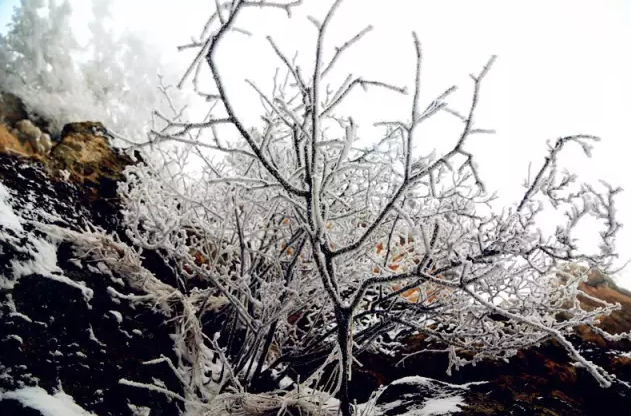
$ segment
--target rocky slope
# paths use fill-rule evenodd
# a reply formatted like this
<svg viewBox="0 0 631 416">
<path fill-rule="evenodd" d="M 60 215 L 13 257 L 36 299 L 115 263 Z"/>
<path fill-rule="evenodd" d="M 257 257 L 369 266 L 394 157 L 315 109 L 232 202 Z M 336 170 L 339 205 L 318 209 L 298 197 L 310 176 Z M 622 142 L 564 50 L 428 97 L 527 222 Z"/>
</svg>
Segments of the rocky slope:
<svg viewBox="0 0 631 416">
<path fill-rule="evenodd" d="M 125 167 L 133 160 L 111 148 L 101 123 L 76 123 L 67 125 L 56 138 L 52 153 L 43 156 L 13 133 L 15 122 L 28 117 L 17 97 L 6 95 L 0 103 L 0 415 L 66 414 L 71 415 L 178 415 L 181 404 L 160 393 L 161 387 L 180 394 L 183 387 L 165 362 L 146 363 L 164 356 L 176 361 L 170 327 L 161 314 L 149 308 L 133 307 L 116 293 L 138 293 L 124 279 L 100 263 L 77 257 L 70 244 L 47 234 L 43 225 L 50 224 L 80 232 L 90 223 L 123 237 L 115 185 Z M 602 390 L 583 369 L 572 364 L 560 347 L 551 343 L 518 354 L 508 362 L 484 362 L 446 376 L 446 356 L 421 354 L 404 359 L 363 354 L 359 358 L 364 367 L 355 369 L 353 394 L 359 403 L 366 401 L 373 390 L 387 384 L 376 403 L 379 415 L 597 415 L 625 415 L 631 412 L 631 385 L 621 382 Z M 609 342 L 584 329 L 573 340 L 588 358 L 616 374 L 620 380 L 631 381 L 631 343 Z M 604 327 L 613 333 L 631 330 L 631 294 L 616 287 L 607 277 L 593 274 L 583 288 L 590 295 L 621 304 L 623 308 L 601 322 Z M 148 253 L 144 265 L 163 280 L 171 279 L 169 272 L 155 253 Z M 407 349 L 411 353 L 425 348 L 423 337 L 410 338 Z M 152 391 L 134 387 L 123 380 L 131 380 L 155 386 Z M 33 122 L 45 132 L 47 123 L 34 118 Z M 59 407 L 61 413 L 37 412 L 43 409 L 49 412 Z"/>
<path fill-rule="evenodd" d="M 119 379 L 129 379 L 165 386 L 176 393 L 180 388 L 179 381 L 166 365 L 146 365 L 142 363 L 164 355 L 173 357 L 173 343 L 169 336 L 169 328 L 163 326 L 164 318 L 149 310 L 135 310 L 111 294 L 111 288 L 133 293 L 119 276 L 114 275 L 100 264 L 76 258 L 70 245 L 53 239 L 40 230 L 39 224 L 52 224 L 80 232 L 88 223 L 116 232 L 120 226 L 115 184 L 123 169 L 132 160 L 110 149 L 106 138 L 98 134 L 99 123 L 79 123 L 66 126 L 58 143 L 49 156 L 35 155 L 28 146 L 10 133 L 10 121 L 0 125 L 0 134 L 5 147 L 0 157 L 0 393 L 0 415 L 39 414 L 22 408 L 16 397 L 38 397 L 49 407 L 64 401 L 64 392 L 84 408 L 99 415 L 143 414 L 143 407 L 152 409 L 151 415 L 178 415 L 176 403 L 166 398 L 163 394 L 121 385 Z M 47 403 L 41 390 L 27 389 L 37 385 L 51 394 Z M 7 393 L 16 390 L 23 396 Z"/>
</svg>

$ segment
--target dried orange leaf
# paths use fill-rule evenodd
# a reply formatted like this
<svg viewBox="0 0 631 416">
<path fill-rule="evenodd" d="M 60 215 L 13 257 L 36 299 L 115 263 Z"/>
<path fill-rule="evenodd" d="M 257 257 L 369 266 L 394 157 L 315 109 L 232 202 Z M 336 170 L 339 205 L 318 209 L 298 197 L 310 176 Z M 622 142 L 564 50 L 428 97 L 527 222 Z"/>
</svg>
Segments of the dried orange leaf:
<svg viewBox="0 0 631 416">
<path fill-rule="evenodd" d="M 417 288 L 413 288 L 403 292 L 401 295 L 402 296 L 407 298 L 413 295 L 418 292 L 419 292 L 419 289 Z"/>
<path fill-rule="evenodd" d="M 383 251 L 383 243 L 380 242 L 377 246 L 377 254 L 380 254 L 381 251 Z"/>
</svg>

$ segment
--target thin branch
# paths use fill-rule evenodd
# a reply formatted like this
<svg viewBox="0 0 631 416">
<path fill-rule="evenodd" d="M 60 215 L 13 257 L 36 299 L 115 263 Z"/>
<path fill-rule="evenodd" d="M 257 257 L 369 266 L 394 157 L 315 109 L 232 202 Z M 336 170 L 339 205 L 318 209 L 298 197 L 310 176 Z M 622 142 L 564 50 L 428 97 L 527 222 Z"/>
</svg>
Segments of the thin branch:
<svg viewBox="0 0 631 416">
<path fill-rule="evenodd" d="M 322 77 L 325 77 L 327 73 L 331 70 L 339 57 L 349 48 L 354 44 L 359 41 L 362 37 L 374 29 L 372 25 L 368 25 L 368 26 L 359 32 L 353 37 L 342 45 L 341 47 L 337 47 L 335 53 L 333 57 L 329 63 L 322 72 Z"/>
</svg>

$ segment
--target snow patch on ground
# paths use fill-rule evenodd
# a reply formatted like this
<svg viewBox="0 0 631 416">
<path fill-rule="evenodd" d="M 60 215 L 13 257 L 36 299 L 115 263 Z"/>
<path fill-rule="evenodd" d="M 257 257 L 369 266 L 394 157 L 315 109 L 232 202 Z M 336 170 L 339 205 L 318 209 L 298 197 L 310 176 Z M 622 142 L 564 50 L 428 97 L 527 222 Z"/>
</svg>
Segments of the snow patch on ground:
<svg viewBox="0 0 631 416">
<path fill-rule="evenodd" d="M 393 381 L 377 397 L 377 404 L 373 410 L 366 403 L 366 412 L 361 416 L 377 416 L 388 415 L 409 416 L 429 416 L 448 415 L 462 411 L 462 406 L 467 406 L 463 393 L 469 390 L 469 386 L 488 383 L 486 381 L 474 382 L 463 384 L 454 384 L 420 376 L 410 376 Z M 388 390 L 387 397 L 381 395 Z"/>
<path fill-rule="evenodd" d="M 37 410 L 44 416 L 96 416 L 95 414 L 87 411 L 75 403 L 73 398 L 65 393 L 61 389 L 53 395 L 48 394 L 47 391 L 39 387 L 25 387 L 14 391 L 6 392 L 0 392 L 0 401 L 7 399 L 13 399 L 18 401 L 25 407 Z"/>
<path fill-rule="evenodd" d="M 120 312 L 113 310 L 108 311 L 113 315 L 119 324 L 122 323 L 123 319 L 122 315 Z"/>
<path fill-rule="evenodd" d="M 8 191 L 0 181 L 0 225 L 13 230 L 18 231 L 23 231 L 22 225 L 19 217 L 14 213 L 12 208 L 9 202 L 11 197 Z"/>
<path fill-rule="evenodd" d="M 485 384 L 489 382 L 485 381 L 471 382 L 463 384 L 454 384 L 425 377 L 421 376 L 409 376 L 394 381 L 389 385 L 406 384 L 429 385 L 440 385 L 458 389 L 462 389 L 466 390 L 470 385 L 475 385 Z"/>
<path fill-rule="evenodd" d="M 32 274 L 39 274 L 44 276 L 48 276 L 56 272 L 61 272 L 57 264 L 56 246 L 47 241 L 40 239 L 33 239 L 29 241 L 32 243 L 33 249 L 29 250 L 32 257 L 31 260 L 23 262 L 13 262 L 14 279 L 16 280 L 24 276 Z"/>
<path fill-rule="evenodd" d="M 18 317 L 24 320 L 29 323 L 33 323 L 33 320 L 28 316 L 19 312 L 18 312 L 11 293 L 7 293 L 6 295 L 5 293 L 5 304 L 4 304 L 8 309 L 9 313 L 8 316 L 11 317 Z M 0 311 L 0 316 L 1 318 L 2 314 Z"/>
<path fill-rule="evenodd" d="M 90 324 L 88 329 L 89 335 L 89 339 L 95 342 L 99 345 L 103 347 L 106 347 L 107 345 L 101 342 L 95 335 L 93 329 L 91 325 Z"/>
<path fill-rule="evenodd" d="M 151 409 L 147 407 L 132 405 L 134 404 L 128 404 L 128 406 L 132 412 L 133 416 L 149 416 L 151 412 Z"/>
<path fill-rule="evenodd" d="M 79 282 L 71 279 L 63 275 L 57 263 L 57 246 L 49 241 L 31 236 L 29 241 L 33 248 L 29 250 L 31 260 L 20 262 L 13 261 L 12 265 L 13 273 L 13 280 L 9 281 L 6 279 L 0 283 L 0 287 L 7 289 L 12 289 L 15 284 L 21 277 L 33 274 L 37 274 L 58 282 L 63 283 L 76 288 L 81 291 L 85 301 L 89 303 L 93 296 L 93 290 L 87 287 L 84 282 Z"/>
<path fill-rule="evenodd" d="M 458 412 L 462 410 L 460 406 L 465 404 L 464 400 L 461 396 L 457 395 L 455 396 L 429 399 L 424 402 L 422 407 L 408 412 L 406 416 L 425 416 L 446 415 L 454 412 Z"/>
</svg>

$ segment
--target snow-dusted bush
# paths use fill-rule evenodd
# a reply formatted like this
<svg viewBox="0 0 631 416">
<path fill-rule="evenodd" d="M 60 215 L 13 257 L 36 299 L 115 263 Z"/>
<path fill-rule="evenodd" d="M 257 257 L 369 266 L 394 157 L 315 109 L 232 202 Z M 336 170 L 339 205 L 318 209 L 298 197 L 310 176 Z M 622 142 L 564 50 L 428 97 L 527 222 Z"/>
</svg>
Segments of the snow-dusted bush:
<svg viewBox="0 0 631 416">
<path fill-rule="evenodd" d="M 599 301 L 601 308 L 584 311 L 577 296 L 589 297 L 578 288 L 586 273 L 569 274 L 564 267 L 568 262 L 579 262 L 608 271 L 615 256 L 614 239 L 619 228 L 613 200 L 619 190 L 604 183 L 601 189 L 577 181 L 576 175 L 559 171 L 558 156 L 566 146 L 580 146 L 588 156 L 595 138 L 586 134 L 557 138 L 534 176 L 527 179 L 522 198 L 498 214 L 489 208 L 490 200 L 473 155 L 464 146 L 472 135 L 490 133 L 474 122 L 481 89 L 495 58 L 472 76 L 473 94 L 468 109 L 456 109 L 450 102 L 455 86 L 421 106 L 421 52 L 416 34 L 411 39 L 417 58 L 409 111 L 398 120 L 379 121 L 384 133 L 379 141 L 360 147 L 356 122 L 341 111 L 341 104 L 359 87 L 405 94 L 409 89 L 351 75 L 337 86 L 329 80 L 340 55 L 366 35 L 367 28 L 332 51 L 323 46 L 328 26 L 342 0 L 337 0 L 322 21 L 311 19 L 318 32 L 314 72 L 305 75 L 270 38 L 270 46 L 284 68 L 286 79 L 276 77 L 271 94 L 251 82 L 262 101 L 261 126 L 246 126 L 221 75 L 223 69 L 215 51 L 228 32 L 246 30 L 238 24 L 240 14 L 290 11 L 301 3 L 235 0 L 220 2 L 199 36 L 185 47 L 200 51 L 181 81 L 198 87 L 198 77 L 210 70 L 215 90 L 203 94 L 210 107 L 206 118 L 193 124 L 157 113 L 167 127 L 150 131 L 152 142 L 174 141 L 178 146 L 163 150 L 149 164 L 128 168 L 128 181 L 120 186 L 129 236 L 137 248 L 111 250 L 102 254 L 120 268 L 128 264 L 148 297 L 132 300 L 177 305 L 183 310 L 176 319 L 179 329 L 174 338 L 182 361 L 170 364 L 187 387 L 185 401 L 190 414 L 205 414 L 223 403 L 256 403 L 263 398 L 247 395 L 262 373 L 278 374 L 297 361 L 315 361 L 321 366 L 297 385 L 295 392 L 318 391 L 338 396 L 342 415 L 353 414 L 348 394 L 354 354 L 370 348 L 391 355 L 409 333 L 422 333 L 449 357 L 449 370 L 487 358 L 508 359 L 520 350 L 553 338 L 605 388 L 616 378 L 584 358 L 567 339 L 577 325 L 590 325 L 619 306 Z M 439 113 L 451 114 L 462 130 L 445 153 L 415 156 L 412 152 L 415 127 Z M 595 218 L 603 224 L 600 253 L 585 256 L 578 249 L 571 232 L 586 216 Z M 145 274 L 138 260 L 144 250 L 157 250 L 174 270 L 178 281 L 171 288 Z M 567 215 L 550 237 L 537 228 L 546 203 Z M 202 316 L 220 315 L 211 333 L 203 333 Z M 96 239 L 86 246 L 93 253 L 113 243 Z M 107 72 L 101 75 L 98 65 L 92 74 L 106 84 Z M 188 167 L 192 159 L 201 168 L 193 175 Z M 102 88 L 100 100 L 111 92 Z M 201 131 L 207 132 L 209 141 L 202 140 Z M 225 134 L 230 126 L 237 135 Z"/>
<path fill-rule="evenodd" d="M 43 0 L 21 0 L 21 5 L 15 9 L 8 33 L 0 38 L 0 89 L 15 93 L 23 99 L 31 112 L 40 114 L 52 122 L 53 133 L 59 133 L 65 123 L 78 121 L 95 120 L 103 122 L 107 127 L 134 142 L 144 141 L 152 120 L 152 111 L 157 109 L 168 110 L 169 106 L 158 86 L 158 82 L 164 79 L 165 85 L 176 80 L 165 65 L 160 50 L 132 31 L 126 30 L 119 33 L 114 26 L 111 14 L 111 0 L 92 0 L 92 16 L 88 23 L 89 37 L 80 44 L 73 31 L 72 10 L 69 1 Z M 183 94 L 176 96 L 172 93 L 171 98 L 181 103 L 185 99 Z"/>
</svg>

